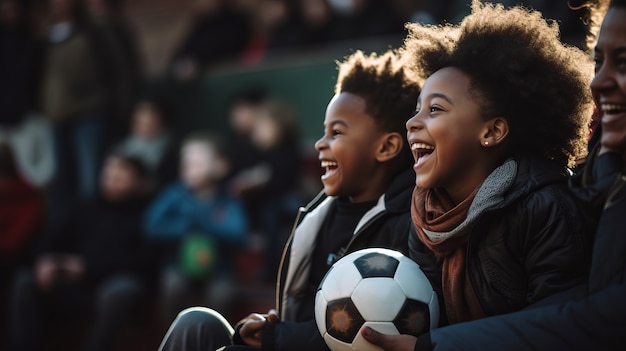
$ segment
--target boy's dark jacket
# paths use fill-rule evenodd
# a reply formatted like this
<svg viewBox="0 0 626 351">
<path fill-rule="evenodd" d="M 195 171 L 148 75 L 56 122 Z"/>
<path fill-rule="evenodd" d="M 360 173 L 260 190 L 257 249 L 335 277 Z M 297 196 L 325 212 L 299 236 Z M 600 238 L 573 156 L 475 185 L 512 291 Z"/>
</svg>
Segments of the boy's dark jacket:
<svg viewBox="0 0 626 351">
<path fill-rule="evenodd" d="M 303 303 L 303 299 L 310 298 L 308 288 L 308 265 L 314 249 L 315 240 L 330 204 L 336 198 L 320 193 L 311 203 L 300 209 L 294 228 L 285 248 L 279 272 L 277 288 L 277 305 L 281 319 L 281 323 L 267 323 L 263 332 L 263 350 L 323 350 L 328 349 L 317 328 L 315 321 L 311 317 L 314 311 L 303 311 L 298 308 L 311 304 Z M 407 254 L 408 233 L 411 225 L 410 214 L 410 203 L 412 190 L 414 186 L 414 173 L 410 168 L 395 177 L 385 193 L 374 208 L 366 213 L 357 227 L 356 231 L 344 254 L 370 247 L 382 247 L 394 249 Z"/>
<path fill-rule="evenodd" d="M 570 187 L 587 205 L 588 212 L 599 222 L 595 235 L 591 268 L 587 283 L 564 293 L 556 295 L 522 311 L 455 325 L 435 330 L 418 339 L 415 350 L 505 350 L 510 351 L 537 350 L 621 350 L 626 344 L 626 259 L 626 178 L 623 174 L 624 162 L 618 154 L 605 154 L 588 163 L 583 173 L 572 177 Z M 592 165 L 595 180 L 587 181 Z"/>
<path fill-rule="evenodd" d="M 544 298 L 582 283 L 586 278 L 590 263 L 592 222 L 587 217 L 580 201 L 571 194 L 567 186 L 568 175 L 566 169 L 542 158 L 529 156 L 515 156 L 518 168 L 514 183 L 500 204 L 486 210 L 477 220 L 469 235 L 467 247 L 467 267 L 472 286 L 486 316 L 490 316 L 519 310 Z M 441 268 L 431 251 L 426 248 L 418 238 L 413 227 L 409 240 L 410 255 L 422 268 L 437 290 L 441 290 Z M 441 308 L 443 321 L 446 325 L 445 309 Z M 440 303 L 444 300 L 439 293 Z"/>
</svg>

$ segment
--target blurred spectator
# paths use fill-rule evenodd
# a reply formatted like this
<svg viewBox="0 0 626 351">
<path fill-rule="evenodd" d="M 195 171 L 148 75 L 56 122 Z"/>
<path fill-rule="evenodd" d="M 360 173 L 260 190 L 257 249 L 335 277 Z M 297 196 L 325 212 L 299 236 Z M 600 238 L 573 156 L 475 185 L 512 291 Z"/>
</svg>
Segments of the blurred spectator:
<svg viewBox="0 0 626 351">
<path fill-rule="evenodd" d="M 75 208 L 58 226 L 51 229 L 38 245 L 33 268 L 25 268 L 17 273 L 11 296 L 11 334 L 12 350 L 42 350 L 45 340 L 67 327 L 67 323 L 77 322 L 81 316 L 89 316 L 91 331 L 84 350 L 111 350 L 119 333 L 141 304 L 145 286 L 143 278 L 146 274 L 143 259 L 144 245 L 141 230 L 141 217 L 147 201 L 142 191 L 145 171 L 139 160 L 114 153 L 107 158 L 100 177 L 99 196 Z"/>
<path fill-rule="evenodd" d="M 234 193 L 245 201 L 252 228 L 260 231 L 265 242 L 265 255 L 267 264 L 263 273 L 266 280 L 275 279 L 273 275 L 277 270 L 280 257 L 280 251 L 283 247 L 297 209 L 301 203 L 297 192 L 300 178 L 301 158 L 301 153 L 299 145 L 299 136 L 296 119 L 290 107 L 282 101 L 271 99 L 257 109 L 251 134 L 251 140 L 258 152 L 258 158 L 252 166 L 242 170 L 235 175 L 231 181 L 231 188 Z"/>
<path fill-rule="evenodd" d="M 34 241 L 39 234 L 43 224 L 44 208 L 42 193 L 28 183 L 19 175 L 17 167 L 11 148 L 6 144 L 0 142 L 0 286 L 3 293 L 9 284 L 13 271 L 20 265 L 25 264 L 31 252 L 31 247 Z"/>
<path fill-rule="evenodd" d="M 249 18 L 234 7 L 229 0 L 195 0 L 194 5 L 195 18 L 191 28 L 186 35 L 174 56 L 170 65 L 170 72 L 174 79 L 180 82 L 185 82 L 195 78 L 212 64 L 222 62 L 228 59 L 239 58 L 250 38 L 251 27 Z"/>
<path fill-rule="evenodd" d="M 52 152 L 52 139 L 49 125 L 39 116 L 34 113 L 34 104 L 40 76 L 41 57 L 43 47 L 42 43 L 34 33 L 32 22 L 32 9 L 29 1 L 5 0 L 0 0 L 0 112 L 0 141 L 4 142 L 9 144 L 15 156 L 19 172 L 29 182 L 38 187 L 46 185 L 52 177 L 54 170 L 54 156 Z"/>
<path fill-rule="evenodd" d="M 121 21 L 118 8 L 112 0 L 89 0 L 86 4 L 81 0 L 48 0 L 49 26 L 46 33 L 47 41 L 39 106 L 44 116 L 53 123 L 57 169 L 54 180 L 52 197 L 56 210 L 71 207 L 74 202 L 91 198 L 96 194 L 98 173 L 107 139 L 117 128 L 123 118 L 125 125 L 137 82 L 137 70 L 130 36 Z"/>
<path fill-rule="evenodd" d="M 138 101 L 135 107 L 131 122 L 131 131 L 123 140 L 116 145 L 116 149 L 126 154 L 139 158 L 145 164 L 148 171 L 153 190 L 157 191 L 175 180 L 178 174 L 179 155 L 178 144 L 175 139 L 175 134 L 170 128 L 172 116 L 172 110 L 169 104 L 162 98 L 151 98 L 147 97 Z"/>
<path fill-rule="evenodd" d="M 81 14 L 78 0 L 48 0 L 50 23 L 47 33 L 47 46 L 43 69 L 43 80 L 41 89 L 40 106 L 42 112 L 53 124 L 57 169 L 54 180 L 53 199 L 56 208 L 70 208 L 75 201 L 91 198 L 95 195 L 97 188 L 98 169 L 101 163 L 101 152 L 104 145 L 106 118 L 106 94 L 100 60 L 93 48 L 97 44 L 89 37 L 86 22 Z"/>
<path fill-rule="evenodd" d="M 244 210 L 239 201 L 228 194 L 223 183 L 228 174 L 230 165 L 223 141 L 216 136 L 205 133 L 189 135 L 182 143 L 180 181 L 173 184 L 160 193 L 148 210 L 145 217 L 145 230 L 153 245 L 162 245 L 160 268 L 160 280 L 163 308 L 163 325 L 169 325 L 179 311 L 184 308 L 199 303 L 193 299 L 199 292 L 205 299 L 200 303 L 229 311 L 236 299 L 234 295 L 235 273 L 234 259 L 236 254 L 246 242 L 247 230 L 247 221 Z"/>
<path fill-rule="evenodd" d="M 111 128 L 109 132 L 115 139 L 128 132 L 128 121 L 142 82 L 142 72 L 134 35 L 123 14 L 123 0 L 83 0 L 85 4 L 88 23 L 89 37 L 96 45 L 92 46 L 99 61 L 105 89 L 106 109 L 106 117 Z"/>
<path fill-rule="evenodd" d="M 232 98 L 229 104 L 228 112 L 229 128 L 229 150 L 231 162 L 231 175 L 235 174 L 254 165 L 257 161 L 259 156 L 257 148 L 252 142 L 251 137 L 258 109 L 267 100 L 268 94 L 265 88 L 257 87 L 250 87 L 237 92 Z"/>
</svg>

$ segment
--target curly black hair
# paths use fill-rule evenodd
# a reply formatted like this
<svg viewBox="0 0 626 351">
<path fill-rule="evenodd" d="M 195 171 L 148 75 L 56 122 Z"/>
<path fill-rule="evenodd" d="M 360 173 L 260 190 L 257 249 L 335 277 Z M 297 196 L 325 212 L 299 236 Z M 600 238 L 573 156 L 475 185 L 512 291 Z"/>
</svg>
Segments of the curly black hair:
<svg viewBox="0 0 626 351">
<path fill-rule="evenodd" d="M 366 113 L 371 116 L 381 130 L 389 132 L 398 132 L 406 139 L 406 121 L 412 116 L 420 90 L 420 85 L 413 75 L 409 75 L 403 66 L 397 51 L 389 50 L 381 55 L 374 53 L 367 55 L 359 50 L 349 56 L 342 62 L 337 62 L 339 72 L 335 89 L 336 94 L 347 92 L 359 96 L 365 100 L 366 106 Z M 404 160 L 412 162 L 412 157 L 409 148 L 405 146 L 402 150 Z"/>
<path fill-rule="evenodd" d="M 558 23 L 543 18 L 539 12 L 518 6 L 506 9 L 500 4 L 483 3 L 472 0 L 472 11 L 460 24 L 433 26 L 418 24 L 407 24 L 409 32 L 401 51 L 405 63 L 422 81 L 443 67 L 456 67 L 470 77 L 470 93 L 481 102 L 483 116 L 486 120 L 498 116 L 504 117 L 508 121 L 510 130 L 508 139 L 509 153 L 524 152 L 536 153 L 561 164 L 571 166 L 586 156 L 589 126 L 593 105 L 589 86 L 593 73 L 593 64 L 589 56 L 580 49 L 564 44 L 560 41 Z"/>
</svg>

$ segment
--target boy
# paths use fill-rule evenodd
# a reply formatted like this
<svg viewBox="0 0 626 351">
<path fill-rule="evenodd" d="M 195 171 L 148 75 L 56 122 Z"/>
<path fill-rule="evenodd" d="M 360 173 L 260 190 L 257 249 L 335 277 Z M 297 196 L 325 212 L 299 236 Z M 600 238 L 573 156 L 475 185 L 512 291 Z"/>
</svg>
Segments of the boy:
<svg viewBox="0 0 626 351">
<path fill-rule="evenodd" d="M 144 248 L 141 231 L 141 217 L 147 203 L 142 189 L 147 172 L 139 160 L 120 154 L 112 154 L 107 157 L 100 177 L 99 196 L 75 209 L 43 238 L 36 251 L 34 269 L 25 269 L 18 273 L 12 290 L 11 319 L 12 350 L 42 350 L 42 342 L 49 333 L 53 335 L 57 330 L 50 327 L 63 322 L 75 321 L 74 316 L 95 313 L 94 324 L 84 350 L 109 350 L 114 346 L 115 338 L 125 324 L 132 316 L 144 295 L 144 263 L 141 259 Z M 58 323 L 42 323 L 50 321 L 49 317 L 55 317 Z"/>
<path fill-rule="evenodd" d="M 332 263 L 347 253 L 368 247 L 384 247 L 406 252 L 410 222 L 409 206 L 413 181 L 410 167 L 412 160 L 405 136 L 405 121 L 414 109 L 414 102 L 419 92 L 419 85 L 406 75 L 395 53 L 390 51 L 380 57 L 374 54 L 367 56 L 358 51 L 339 65 L 339 74 L 334 96 L 328 106 L 324 123 L 324 135 L 315 144 L 322 167 L 326 170 L 321 178 L 325 189 L 309 204 L 300 210 L 296 226 L 287 243 L 280 266 L 277 289 L 277 312 L 271 311 L 267 319 L 257 314 L 252 314 L 238 323 L 236 333 L 216 311 L 199 308 L 183 311 L 172 325 L 161 346 L 160 350 L 211 350 L 233 343 L 246 346 L 228 346 L 227 349 L 238 348 L 287 349 L 299 350 L 327 348 L 317 329 L 314 319 L 314 297 L 317 286 Z"/>
<path fill-rule="evenodd" d="M 145 230 L 152 243 L 164 243 L 166 251 L 161 263 L 161 283 L 165 309 L 164 322 L 169 323 L 181 309 L 187 307 L 189 295 L 197 284 L 205 284 L 205 279 L 210 277 L 206 288 L 211 304 L 221 305 L 232 302 L 232 263 L 228 259 L 245 240 L 247 229 L 247 220 L 243 207 L 239 201 L 226 193 L 223 182 L 230 170 L 229 160 L 223 141 L 216 136 L 200 132 L 187 137 L 182 144 L 181 155 L 180 181 L 173 184 L 161 192 L 145 214 Z"/>
</svg>

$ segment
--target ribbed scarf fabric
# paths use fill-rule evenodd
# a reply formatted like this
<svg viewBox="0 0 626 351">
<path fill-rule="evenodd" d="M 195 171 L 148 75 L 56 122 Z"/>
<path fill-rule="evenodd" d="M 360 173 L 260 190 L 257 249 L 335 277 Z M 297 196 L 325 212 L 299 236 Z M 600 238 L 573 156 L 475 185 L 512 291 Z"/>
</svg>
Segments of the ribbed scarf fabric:
<svg viewBox="0 0 626 351">
<path fill-rule="evenodd" d="M 448 320 L 452 324 L 484 317 L 485 315 L 475 294 L 466 267 L 466 251 L 469 233 L 474 222 L 485 209 L 502 201 L 503 195 L 511 186 L 517 173 L 517 164 L 514 160 L 510 159 L 491 173 L 479 188 L 459 204 L 455 206 L 447 194 L 441 190 L 418 188 L 414 190 L 411 210 L 413 223 L 416 227 L 419 238 L 436 255 L 437 259 L 442 261 L 442 286 Z"/>
</svg>

